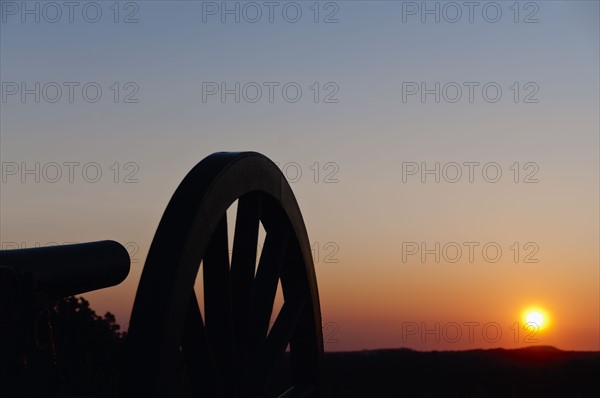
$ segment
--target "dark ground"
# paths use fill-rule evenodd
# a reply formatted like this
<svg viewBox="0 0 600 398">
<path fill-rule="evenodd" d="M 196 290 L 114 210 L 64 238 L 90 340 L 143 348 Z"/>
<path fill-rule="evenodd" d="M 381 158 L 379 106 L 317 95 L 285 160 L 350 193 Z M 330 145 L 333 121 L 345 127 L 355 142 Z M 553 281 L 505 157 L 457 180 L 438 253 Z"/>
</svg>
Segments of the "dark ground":
<svg viewBox="0 0 600 398">
<path fill-rule="evenodd" d="M 600 397 L 600 352 L 578 352 L 562 351 L 552 347 L 539 346 L 520 349 L 505 350 L 501 349 L 463 351 L 421 352 L 403 349 L 326 354 L 326 368 L 333 397 L 489 397 Z"/>
<path fill-rule="evenodd" d="M 509 350 L 499 349 L 462 351 L 420 352 L 405 349 L 399 349 L 325 354 L 324 369 L 331 398 L 444 397 L 600 397 L 600 352 L 582 352 L 562 351 L 552 347 L 539 346 Z M 8 378 L 17 389 L 19 397 L 115 397 L 118 372 L 126 334 L 120 332 L 113 316 L 109 312 L 101 317 L 94 312 L 84 298 L 67 298 L 56 306 L 53 313 L 56 354 L 52 355 L 48 342 L 28 357 L 28 368 L 19 370 Z M 290 359 L 286 356 L 276 383 L 288 384 L 284 375 Z M 6 379 L 0 387 L 0 398 L 16 396 L 7 391 Z"/>
</svg>

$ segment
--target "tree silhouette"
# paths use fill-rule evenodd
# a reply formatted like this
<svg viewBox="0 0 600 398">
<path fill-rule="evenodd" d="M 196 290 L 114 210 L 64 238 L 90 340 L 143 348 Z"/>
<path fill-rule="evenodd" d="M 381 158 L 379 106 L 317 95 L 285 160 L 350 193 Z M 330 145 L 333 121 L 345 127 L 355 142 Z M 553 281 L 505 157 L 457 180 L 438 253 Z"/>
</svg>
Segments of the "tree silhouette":
<svg viewBox="0 0 600 398">
<path fill-rule="evenodd" d="M 19 397 L 59 397 L 72 396 L 99 397 L 115 397 L 117 377 L 125 333 L 121 332 L 114 315 L 108 311 L 103 317 L 96 314 L 84 297 L 67 297 L 59 301 L 50 309 L 41 311 L 33 323 L 33 341 L 28 344 L 20 359 L 15 365 L 15 377 L 12 381 L 13 387 L 9 389 L 9 395 Z"/>
<path fill-rule="evenodd" d="M 61 378 L 60 388 L 64 393 L 83 394 L 87 396 L 103 396 L 114 395 L 117 374 L 121 351 L 125 334 L 121 332 L 114 315 L 108 311 L 103 317 L 97 315 L 84 297 L 69 297 L 62 300 L 54 307 L 52 315 L 54 325 L 54 336 L 56 348 L 56 366 Z"/>
</svg>

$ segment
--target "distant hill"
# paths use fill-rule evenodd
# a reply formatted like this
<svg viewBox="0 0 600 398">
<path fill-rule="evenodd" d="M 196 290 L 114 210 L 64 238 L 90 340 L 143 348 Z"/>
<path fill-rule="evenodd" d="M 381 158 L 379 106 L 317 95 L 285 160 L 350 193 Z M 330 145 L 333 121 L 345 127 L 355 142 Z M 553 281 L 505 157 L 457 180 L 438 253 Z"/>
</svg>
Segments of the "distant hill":
<svg viewBox="0 0 600 398">
<path fill-rule="evenodd" d="M 525 397 L 600 397 L 600 352 L 582 352 L 564 351 L 548 346 L 536 346 L 519 349 L 494 349 L 484 350 L 419 352 L 407 349 L 396 349 L 354 352 L 329 353 L 324 356 L 332 396 L 345 398 L 364 397 Z"/>
</svg>

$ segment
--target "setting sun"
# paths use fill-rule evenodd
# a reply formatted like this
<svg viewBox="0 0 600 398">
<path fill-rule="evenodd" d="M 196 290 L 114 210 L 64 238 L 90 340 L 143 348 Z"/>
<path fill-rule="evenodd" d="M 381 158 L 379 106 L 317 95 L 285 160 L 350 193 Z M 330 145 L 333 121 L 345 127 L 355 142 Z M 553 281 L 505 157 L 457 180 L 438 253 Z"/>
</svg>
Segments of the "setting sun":
<svg viewBox="0 0 600 398">
<path fill-rule="evenodd" d="M 549 318 L 548 313 L 544 310 L 538 307 L 530 307 L 523 312 L 522 317 L 524 323 L 524 327 L 527 327 L 527 325 L 534 325 L 539 330 L 545 329 L 549 323 Z"/>
<path fill-rule="evenodd" d="M 526 319 L 527 323 L 533 323 L 539 326 L 543 324 L 544 319 L 543 315 L 539 312 L 534 311 L 536 312 L 531 312 L 528 314 Z"/>
</svg>

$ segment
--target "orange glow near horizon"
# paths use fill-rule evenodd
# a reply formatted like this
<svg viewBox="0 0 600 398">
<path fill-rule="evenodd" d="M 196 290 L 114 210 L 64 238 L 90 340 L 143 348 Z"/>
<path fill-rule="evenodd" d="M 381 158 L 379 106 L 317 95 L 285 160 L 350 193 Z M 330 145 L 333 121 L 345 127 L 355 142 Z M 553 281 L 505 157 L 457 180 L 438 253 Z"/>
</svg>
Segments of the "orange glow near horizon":
<svg viewBox="0 0 600 398">
<path fill-rule="evenodd" d="M 405 347 L 421 351 L 501 348 L 516 348 L 530 346 L 552 346 L 565 350 L 598 350 L 597 305 L 580 306 L 575 303 L 593 302 L 594 280 L 575 273 L 559 278 L 547 278 L 544 284 L 532 286 L 534 271 L 508 263 L 498 264 L 494 267 L 484 264 L 459 264 L 434 267 L 421 264 L 402 265 L 390 260 L 391 255 L 384 253 L 366 258 L 370 250 L 354 250 L 350 259 L 340 252 L 340 264 L 315 263 L 320 296 L 325 346 L 326 351 L 348 351 L 368 349 Z M 84 295 L 98 313 L 113 312 L 124 329 L 128 327 L 131 306 L 145 259 L 145 253 L 140 253 L 128 279 L 122 285 Z M 527 325 L 538 318 L 540 314 L 542 321 L 537 329 Z M 339 239 L 341 247 L 352 247 L 350 243 Z M 555 262 L 548 261 L 548 269 L 556 268 Z M 571 303 L 565 303 L 563 297 L 570 297 Z M 325 240 L 315 236 L 314 241 Z"/>
</svg>

